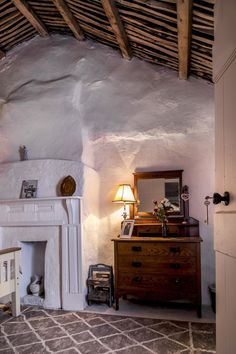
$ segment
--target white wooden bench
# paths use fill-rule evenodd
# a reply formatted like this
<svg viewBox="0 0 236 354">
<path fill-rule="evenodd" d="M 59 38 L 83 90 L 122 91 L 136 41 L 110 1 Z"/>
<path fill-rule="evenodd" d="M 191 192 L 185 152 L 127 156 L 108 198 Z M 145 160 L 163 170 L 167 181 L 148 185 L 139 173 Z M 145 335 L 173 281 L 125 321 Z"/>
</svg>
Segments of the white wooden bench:
<svg viewBox="0 0 236 354">
<path fill-rule="evenodd" d="M 20 312 L 20 303 L 19 280 L 19 260 L 20 252 L 21 248 L 9 248 L 7 249 L 0 250 L 0 298 L 1 298 L 7 295 L 12 295 L 12 314 L 14 317 L 19 316 Z"/>
</svg>

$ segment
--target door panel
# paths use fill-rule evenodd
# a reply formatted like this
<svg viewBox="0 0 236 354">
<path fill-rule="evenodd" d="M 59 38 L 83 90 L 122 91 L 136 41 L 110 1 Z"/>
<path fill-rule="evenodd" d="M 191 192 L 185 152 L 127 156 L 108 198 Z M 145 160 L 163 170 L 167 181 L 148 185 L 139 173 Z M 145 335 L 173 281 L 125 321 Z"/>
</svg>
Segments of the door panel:
<svg viewBox="0 0 236 354">
<path fill-rule="evenodd" d="M 215 221 L 214 246 L 215 250 L 223 253 L 232 257 L 236 257 L 236 227 L 235 223 L 236 219 L 236 213 L 234 212 L 229 213 L 225 210 L 226 211 L 222 211 L 215 214 L 214 223 Z M 236 270 L 235 268 L 235 272 L 236 274 Z"/>
<path fill-rule="evenodd" d="M 217 334 L 216 338 L 217 346 L 217 354 L 235 354 L 236 350 L 236 337 L 235 332 L 236 310 L 235 302 L 236 296 L 236 283 L 235 279 L 236 263 L 236 259 L 225 255 L 219 252 L 216 252 L 216 278 L 217 286 L 218 290 L 216 300 L 216 310 Z"/>
<path fill-rule="evenodd" d="M 236 315 L 236 208 L 236 104 L 236 23 L 235 19 L 236 7 L 236 0 L 231 0 L 225 1 L 219 0 L 216 3 L 216 31 L 214 53 L 214 74 L 217 79 L 215 84 L 216 132 L 216 149 L 215 153 L 216 169 L 216 191 L 222 194 L 227 190 L 230 194 L 230 203 L 228 207 L 221 203 L 215 207 L 214 230 L 214 245 L 216 252 L 216 330 L 217 346 L 216 350 L 217 354 L 236 354 L 236 337 L 235 333 Z"/>
</svg>

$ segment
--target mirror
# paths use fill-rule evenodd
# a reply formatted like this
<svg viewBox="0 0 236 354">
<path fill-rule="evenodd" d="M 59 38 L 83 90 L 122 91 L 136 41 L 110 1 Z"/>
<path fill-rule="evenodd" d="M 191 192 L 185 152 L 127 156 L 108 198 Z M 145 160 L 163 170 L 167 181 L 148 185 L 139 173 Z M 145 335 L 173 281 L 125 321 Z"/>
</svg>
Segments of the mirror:
<svg viewBox="0 0 236 354">
<path fill-rule="evenodd" d="M 153 218 L 153 210 L 154 206 L 153 202 L 154 200 L 159 203 L 163 198 L 167 198 L 170 202 L 173 209 L 168 215 L 183 216 L 183 203 L 181 197 L 180 198 L 182 187 L 182 174 L 183 170 L 169 170 L 171 171 L 149 172 L 138 172 L 134 173 L 134 195 L 138 203 L 134 205 L 134 218 Z"/>
</svg>

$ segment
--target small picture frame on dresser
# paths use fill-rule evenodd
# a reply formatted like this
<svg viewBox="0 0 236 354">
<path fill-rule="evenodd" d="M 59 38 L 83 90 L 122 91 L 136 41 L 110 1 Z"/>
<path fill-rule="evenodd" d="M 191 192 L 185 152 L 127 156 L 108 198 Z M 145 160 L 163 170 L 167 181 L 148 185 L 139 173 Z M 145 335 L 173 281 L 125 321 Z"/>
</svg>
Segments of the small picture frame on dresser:
<svg viewBox="0 0 236 354">
<path fill-rule="evenodd" d="M 135 221 L 133 220 L 124 220 L 122 224 L 120 237 L 123 238 L 131 238 L 132 232 L 133 232 L 134 224 Z"/>
</svg>

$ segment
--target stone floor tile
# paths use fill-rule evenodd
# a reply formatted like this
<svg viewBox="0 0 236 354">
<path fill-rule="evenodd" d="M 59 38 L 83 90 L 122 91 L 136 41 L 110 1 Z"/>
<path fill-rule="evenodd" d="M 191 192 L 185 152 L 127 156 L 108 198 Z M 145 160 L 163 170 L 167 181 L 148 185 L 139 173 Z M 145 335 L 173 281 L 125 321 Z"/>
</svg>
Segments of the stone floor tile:
<svg viewBox="0 0 236 354">
<path fill-rule="evenodd" d="M 189 322 L 183 321 L 170 321 L 170 323 L 175 325 L 181 328 L 188 329 L 189 329 Z"/>
<path fill-rule="evenodd" d="M 98 338 L 103 337 L 114 334 L 118 333 L 119 331 L 114 328 L 108 324 L 104 324 L 106 325 L 102 325 L 90 328 L 90 332 L 96 337 Z"/>
<path fill-rule="evenodd" d="M 116 322 L 112 324 L 114 326 L 120 330 L 123 331 L 135 329 L 141 327 L 141 325 L 129 318 L 125 319 L 124 319 Z"/>
<path fill-rule="evenodd" d="M 142 346 L 138 345 L 137 346 L 129 347 L 131 348 L 126 348 L 121 350 L 115 351 L 115 353 L 120 354 L 151 354 L 151 352 L 147 349 Z"/>
<path fill-rule="evenodd" d="M 0 337 L 0 349 L 6 349 L 10 347 L 5 337 Z"/>
<path fill-rule="evenodd" d="M 45 345 L 49 348 L 49 350 L 53 352 L 60 351 L 70 348 L 74 347 L 76 345 L 74 341 L 71 338 L 67 337 L 62 337 L 64 338 L 60 338 L 52 340 L 45 341 Z"/>
<path fill-rule="evenodd" d="M 54 310 L 56 309 L 45 309 L 44 311 L 51 316 L 55 316 L 64 315 L 72 313 L 72 311 L 69 311 L 60 309 Z"/>
<path fill-rule="evenodd" d="M 108 347 L 113 350 L 124 348 L 133 345 L 135 345 L 135 342 L 126 336 L 122 334 L 117 334 L 103 338 L 100 339 L 100 341 Z"/>
<path fill-rule="evenodd" d="M 141 328 L 130 331 L 127 331 L 126 334 L 127 335 L 132 338 L 141 343 L 142 342 L 148 341 L 163 337 L 163 335 L 155 331 L 145 327 L 143 328 Z"/>
<path fill-rule="evenodd" d="M 77 342 L 78 343 L 84 342 L 94 339 L 94 337 L 87 331 L 83 332 L 82 332 L 78 334 L 72 336 Z"/>
<path fill-rule="evenodd" d="M 77 347 L 79 350 L 81 354 L 100 354 L 107 353 L 110 351 L 98 342 L 99 341 L 94 340 L 92 341 L 80 344 Z"/>
<path fill-rule="evenodd" d="M 105 321 L 101 318 L 99 317 L 94 317 L 96 318 L 87 319 L 86 322 L 88 325 L 93 327 L 94 326 L 101 325 L 99 324 L 104 324 L 107 322 Z"/>
<path fill-rule="evenodd" d="M 25 354 L 42 354 L 52 352 L 67 354 L 94 354 L 105 353 L 110 354 L 114 353 L 127 354 L 149 354 L 147 353 L 170 354 L 180 352 L 183 354 L 209 354 L 215 353 L 215 324 L 195 322 L 191 323 L 191 332 L 194 348 L 190 350 L 190 336 L 189 331 L 190 323 L 182 321 L 171 321 L 151 318 L 129 317 L 125 316 L 101 314 L 102 313 L 77 312 L 58 310 L 48 310 L 33 306 L 22 308 L 22 314 L 16 318 L 13 318 L 9 311 L 0 311 L 0 354 L 10 354 L 14 353 Z M 48 343 L 48 347 L 40 342 L 40 338 Z M 93 338 L 98 337 L 99 341 Z M 32 330 L 32 326 L 37 334 Z"/>
<path fill-rule="evenodd" d="M 156 324 L 163 322 L 163 320 L 150 318 L 133 318 L 134 321 L 139 323 L 139 324 L 144 326 L 148 326 Z"/>
<path fill-rule="evenodd" d="M 102 314 L 98 316 L 108 322 L 114 322 L 122 320 L 127 318 L 127 316 L 111 315 L 106 315 Z"/>
<path fill-rule="evenodd" d="M 39 336 L 44 340 L 54 339 L 66 336 L 66 335 L 65 331 L 58 326 L 55 327 L 48 328 L 44 328 L 36 331 Z"/>
<path fill-rule="evenodd" d="M 4 332 L 8 335 L 13 334 L 17 334 L 31 331 L 31 329 L 27 323 L 23 322 L 8 322 L 3 324 Z"/>
<path fill-rule="evenodd" d="M 195 331 L 203 331 L 213 333 L 215 333 L 216 327 L 215 323 L 206 323 L 192 322 L 191 325 L 192 330 Z"/>
<path fill-rule="evenodd" d="M 60 324 L 66 324 L 78 321 L 81 319 L 79 318 L 74 314 L 72 313 L 69 314 L 55 317 L 54 316 L 54 320 Z"/>
<path fill-rule="evenodd" d="M 80 317 L 81 319 L 85 319 L 97 317 L 98 315 L 97 313 L 93 313 L 81 312 L 76 312 L 76 315 Z"/>
<path fill-rule="evenodd" d="M 185 331 L 185 332 L 178 333 L 173 335 L 170 335 L 169 338 L 174 340 L 184 345 L 189 346 L 190 346 L 191 342 L 190 341 L 190 336 L 189 331 Z"/>
<path fill-rule="evenodd" d="M 174 325 L 169 322 L 166 322 L 162 323 L 150 326 L 148 327 L 160 333 L 168 336 L 176 333 L 184 331 L 183 330 L 183 329 L 178 327 Z"/>
<path fill-rule="evenodd" d="M 193 343 L 194 349 L 211 350 L 215 350 L 216 344 L 215 334 L 214 333 L 210 333 L 197 331 L 196 332 L 192 332 Z"/>
<path fill-rule="evenodd" d="M 27 333 L 11 335 L 8 336 L 8 340 L 10 341 L 13 346 L 25 345 L 27 344 L 39 342 L 39 340 L 36 335 L 32 332 L 27 332 Z"/>
<path fill-rule="evenodd" d="M 20 354 L 42 354 L 49 353 L 47 349 L 46 349 L 42 343 L 36 343 L 34 344 L 33 344 L 22 346 L 16 348 L 16 352 Z"/>
<path fill-rule="evenodd" d="M 166 338 L 162 338 L 160 339 L 144 343 L 143 345 L 148 348 L 152 350 L 153 352 L 163 354 L 176 354 L 180 351 L 188 348 L 182 345 L 170 340 Z"/>
<path fill-rule="evenodd" d="M 13 349 L 0 349 L 0 354 L 14 354 L 14 353 Z"/>
<path fill-rule="evenodd" d="M 30 321 L 30 324 L 35 330 L 48 328 L 57 326 L 57 324 L 50 318 L 41 318 L 39 319 L 35 319 Z"/>
<path fill-rule="evenodd" d="M 90 328 L 87 324 L 81 321 L 77 322 L 76 322 L 68 324 L 62 326 L 67 333 L 71 335 L 71 334 L 75 334 L 86 331 L 87 330 Z"/>
<path fill-rule="evenodd" d="M 45 312 L 41 310 L 35 310 L 29 309 L 31 310 L 28 310 L 23 313 L 26 318 L 26 319 L 30 320 L 32 319 L 44 317 L 48 317 L 48 314 Z"/>
<path fill-rule="evenodd" d="M 78 352 L 75 348 L 71 348 L 69 349 L 63 350 L 56 353 L 70 354 L 78 354 Z"/>
<path fill-rule="evenodd" d="M 11 316 L 9 320 L 6 322 L 10 323 L 23 322 L 25 321 L 25 316 L 22 314 L 17 317 L 15 317 Z"/>
</svg>

